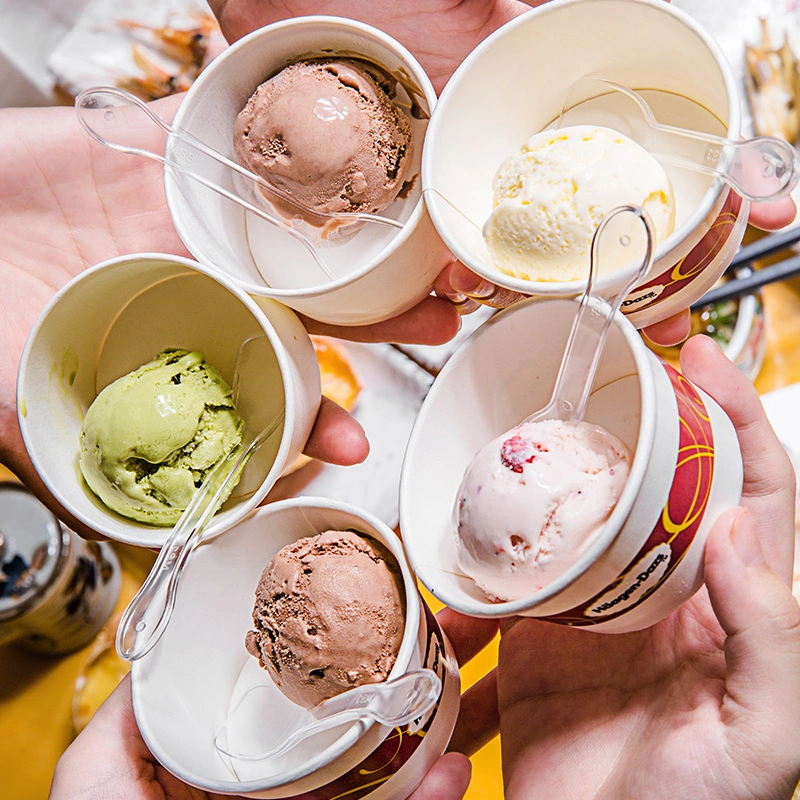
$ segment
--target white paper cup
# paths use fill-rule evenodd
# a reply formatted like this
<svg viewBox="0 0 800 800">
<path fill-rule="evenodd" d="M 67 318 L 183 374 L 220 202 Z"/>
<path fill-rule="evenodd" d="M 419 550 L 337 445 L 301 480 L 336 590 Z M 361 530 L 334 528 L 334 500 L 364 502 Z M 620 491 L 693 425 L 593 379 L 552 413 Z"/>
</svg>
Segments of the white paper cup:
<svg viewBox="0 0 800 800">
<path fill-rule="evenodd" d="M 417 303 L 430 293 L 435 279 L 450 257 L 433 226 L 424 203 L 418 178 L 408 198 L 396 200 L 380 214 L 403 222 L 402 229 L 369 223 L 345 243 L 319 250 L 337 277 L 333 281 L 321 271 L 304 247 L 286 233 L 199 184 L 168 169 L 165 173 L 166 197 L 177 230 L 190 252 L 201 262 L 213 265 L 251 294 L 272 297 L 306 315 L 325 322 L 346 325 L 370 324 L 394 316 Z M 372 27 L 339 17 L 298 17 L 257 30 L 223 52 L 204 71 L 186 95 L 174 120 L 174 126 L 195 136 L 234 162 L 233 135 L 235 119 L 257 86 L 293 62 L 316 56 L 364 57 L 398 77 L 413 90 L 398 89 L 399 94 L 411 94 L 426 116 L 431 112 L 437 97 L 425 72 L 409 52 L 389 36 Z M 235 193 L 235 184 L 230 170 L 191 151 L 192 167 L 201 166 L 203 175 Z M 428 120 L 408 114 L 415 137 L 410 177 L 419 175 L 423 140 Z M 171 138 L 167 150 L 182 160 L 186 145 Z"/>
<path fill-rule="evenodd" d="M 569 296 L 582 293 L 586 281 L 562 282 L 529 281 L 510 277 L 494 267 L 480 230 L 492 212 L 492 179 L 502 161 L 518 151 L 529 137 L 551 125 L 559 116 L 572 84 L 586 75 L 604 78 L 643 92 L 662 123 L 684 127 L 694 125 L 736 140 L 740 136 L 741 102 L 736 80 L 719 47 L 689 16 L 662 0 L 554 0 L 512 21 L 482 42 L 463 62 L 444 89 L 428 127 L 422 165 L 423 190 L 434 224 L 454 254 L 479 275 L 508 289 L 530 295 Z M 714 284 L 740 244 L 746 225 L 748 206 L 722 180 L 665 165 L 677 195 L 676 230 L 658 246 L 652 268 L 623 304 L 623 311 L 637 327 L 650 325 L 688 307 Z M 599 279 L 598 288 L 614 286 L 613 274 Z"/>
<path fill-rule="evenodd" d="M 166 347 L 200 350 L 231 384 L 240 347 L 248 337 L 266 336 L 255 357 L 262 361 L 260 386 L 241 386 L 249 408 L 251 392 L 260 394 L 258 419 L 244 421 L 256 432 L 267 426 L 284 409 L 285 421 L 251 458 L 236 489 L 208 526 L 205 535 L 213 535 L 233 525 L 264 498 L 285 467 L 302 451 L 315 420 L 321 394 L 318 364 L 308 335 L 296 316 L 281 304 L 261 297 L 256 302 L 228 280 L 187 259 L 163 254 L 138 254 L 111 259 L 82 273 L 61 289 L 43 311 L 32 330 L 23 351 L 18 378 L 19 422 L 26 447 L 41 478 L 60 503 L 81 521 L 110 539 L 150 547 L 161 547 L 171 529 L 130 520 L 108 509 L 88 488 L 78 466 L 80 436 L 85 412 L 104 387 L 145 363 Z"/>
<path fill-rule="evenodd" d="M 447 746 L 458 714 L 460 683 L 452 649 L 420 595 L 398 539 L 385 524 L 366 512 L 330 499 L 303 497 L 263 506 L 225 535 L 199 546 L 185 568 L 171 622 L 155 649 L 132 665 L 133 704 L 137 722 L 149 749 L 166 768 L 183 781 L 208 791 L 262 798 L 369 797 L 373 800 L 408 796 Z M 312 717 L 283 696 L 245 648 L 246 633 L 252 629 L 255 592 L 262 570 L 278 550 L 299 539 L 330 530 L 352 529 L 377 539 L 393 553 L 402 571 L 407 602 L 404 637 L 390 679 L 424 667 L 434 670 L 444 683 L 440 700 L 415 732 L 359 722 L 325 732 L 268 762 L 236 762 L 236 772 L 215 747 L 214 739 L 247 689 L 258 684 L 265 688 L 251 694 L 255 719 L 251 747 L 240 752 L 259 752 L 258 735 L 280 742 L 301 717 Z"/>
<path fill-rule="evenodd" d="M 742 467 L 737 438 L 731 422 L 716 403 L 650 352 L 633 326 L 618 313 L 600 363 L 585 417 L 621 438 L 634 453 L 629 479 L 608 521 L 572 567 L 547 586 L 520 601 L 493 603 L 458 566 L 452 513 L 461 480 L 475 453 L 486 443 L 510 429 L 548 402 L 577 304 L 567 299 L 524 300 L 490 319 L 452 357 L 435 382 L 419 414 L 408 445 L 401 476 L 400 519 L 409 560 L 418 577 L 438 599 L 461 612 L 475 616 L 498 617 L 520 614 L 614 633 L 648 627 L 676 608 L 702 585 L 702 554 L 708 530 L 722 511 L 737 504 L 742 488 Z M 532 351 L 543 340 L 548 347 Z"/>
</svg>

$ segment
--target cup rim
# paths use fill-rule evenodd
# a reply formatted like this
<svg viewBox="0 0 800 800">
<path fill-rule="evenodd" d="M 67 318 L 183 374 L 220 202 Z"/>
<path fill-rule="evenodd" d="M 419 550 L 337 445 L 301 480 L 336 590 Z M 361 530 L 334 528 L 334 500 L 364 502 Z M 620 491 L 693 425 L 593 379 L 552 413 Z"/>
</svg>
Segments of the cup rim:
<svg viewBox="0 0 800 800">
<path fill-rule="evenodd" d="M 297 389 L 294 384 L 288 356 L 272 323 L 251 297 L 230 279 L 189 258 L 158 252 L 142 252 L 113 257 L 93 265 L 72 278 L 54 294 L 36 319 L 27 338 L 21 355 L 16 388 L 17 415 L 23 442 L 41 480 L 63 507 L 71 514 L 89 526 L 94 526 L 63 492 L 47 472 L 39 470 L 38 459 L 33 454 L 38 448 L 32 442 L 25 409 L 24 394 L 31 354 L 34 344 L 54 307 L 79 284 L 92 279 L 99 273 L 110 268 L 147 260 L 168 262 L 210 278 L 232 293 L 245 307 L 267 336 L 279 367 L 282 380 L 285 412 L 281 442 L 272 467 L 253 497 L 267 494 L 263 490 L 269 476 L 285 458 L 290 445 L 290 433 L 296 426 Z M 149 547 L 160 547 L 166 541 L 172 526 L 136 525 L 134 520 L 127 520 L 130 524 L 123 533 L 108 538 L 130 545 Z M 253 498 L 242 503 L 241 515 L 221 527 L 219 518 L 209 521 L 203 537 L 212 539 L 248 515 Z M 108 509 L 108 515 L 116 513 Z M 275 474 L 273 484 L 279 476 Z"/>
<path fill-rule="evenodd" d="M 203 92 L 205 85 L 211 82 L 219 71 L 227 68 L 226 63 L 243 49 L 263 38 L 270 38 L 292 28 L 325 25 L 344 30 L 356 30 L 366 37 L 376 39 L 388 49 L 394 51 L 410 71 L 414 80 L 421 89 L 428 104 L 428 128 L 438 99 L 429 77 L 415 57 L 400 42 L 374 26 L 346 18 L 327 15 L 312 15 L 277 21 L 251 32 L 228 47 L 203 70 L 187 92 L 173 119 L 173 127 L 183 129 L 182 122 L 189 113 L 197 95 Z M 388 259 L 405 244 L 428 211 L 425 201 L 424 192 L 420 192 L 411 214 L 401 229 L 386 246 L 357 270 L 343 277 L 312 287 L 285 289 L 271 287 L 238 278 L 237 282 L 247 293 L 279 299 L 310 299 L 324 296 L 335 290 L 342 289 L 363 278 Z M 188 209 L 181 199 L 178 182 L 170 169 L 165 164 L 164 175 L 165 193 L 173 224 L 181 240 L 194 256 L 195 250 L 185 236 L 186 230 L 182 216 Z M 424 160 L 424 145 L 422 140 L 417 145 Z M 214 264 L 214 268 L 228 275 L 223 268 Z M 174 138 L 169 134 L 167 148 Z"/>
<path fill-rule="evenodd" d="M 527 611 L 556 596 L 586 572 L 609 547 L 622 529 L 633 507 L 648 467 L 655 437 L 656 387 L 650 354 L 636 328 L 618 311 L 613 323 L 623 336 L 636 365 L 636 374 L 640 389 L 640 414 L 637 444 L 628 478 L 619 499 L 607 521 L 590 545 L 568 570 L 538 591 L 518 600 L 499 602 L 473 600 L 460 592 L 454 594 L 437 586 L 436 597 L 448 606 L 471 616 L 493 618 L 511 616 Z M 515 313 L 535 313 L 535 308 L 544 304 L 571 303 L 577 310 L 578 298 L 540 298 L 532 297 L 514 304 L 493 316 L 469 337 L 449 360 L 434 383 L 418 416 L 407 445 L 400 486 L 400 505 L 401 527 L 405 509 L 413 504 L 408 487 L 408 458 L 422 438 L 421 428 L 426 416 L 425 404 L 434 399 L 451 372 L 457 370 L 474 342 L 497 324 L 501 324 Z M 413 570 L 419 562 L 415 537 L 407 534 L 403 542 Z"/>
<path fill-rule="evenodd" d="M 454 255 L 482 277 L 506 288 L 524 294 L 554 297 L 579 295 L 586 286 L 586 280 L 566 281 L 534 281 L 517 278 L 495 269 L 486 269 L 472 263 L 469 252 L 460 246 L 458 237 L 452 236 L 441 216 L 440 209 L 447 201 L 436 196 L 436 188 L 430 182 L 435 160 L 434 148 L 428 143 L 436 140 L 450 98 L 457 90 L 465 75 L 486 52 L 500 43 L 505 35 L 519 27 L 528 25 L 540 15 L 557 14 L 563 7 L 583 4 L 591 0 L 556 0 L 536 7 L 500 27 L 480 43 L 461 63 L 445 86 L 428 126 L 425 139 L 427 146 L 423 148 L 421 170 L 422 192 L 430 215 L 436 229 Z M 721 73 L 728 102 L 728 119 L 724 122 L 727 136 L 740 134 L 742 116 L 735 77 L 728 61 L 717 42 L 691 17 L 683 10 L 661 0 L 607 0 L 607 2 L 627 3 L 638 7 L 648 6 L 655 11 L 677 18 L 701 40 L 713 57 Z M 692 235 L 709 215 L 717 202 L 724 198 L 730 189 L 722 177 L 713 179 L 699 204 L 681 226 L 657 246 L 653 259 L 654 265 Z M 615 272 L 597 278 L 595 284 L 598 291 L 611 287 L 619 280 Z"/>
<path fill-rule="evenodd" d="M 394 679 L 405 672 L 418 645 L 418 633 L 421 620 L 421 600 L 414 602 L 419 595 L 413 574 L 399 538 L 384 522 L 369 512 L 344 502 L 322 497 L 300 496 L 268 504 L 256 509 L 238 523 L 257 518 L 266 518 L 290 508 L 310 508 L 349 513 L 381 533 L 384 544 L 395 558 L 403 576 L 403 584 L 406 594 L 406 609 L 405 626 L 402 643 L 389 677 Z M 373 721 L 362 722 L 358 725 L 352 723 L 339 738 L 310 761 L 269 778 L 244 781 L 217 781 L 203 780 L 167 755 L 159 752 L 158 759 L 170 772 L 194 785 L 211 791 L 245 793 L 287 786 L 324 768 L 333 763 L 350 749 L 377 723 Z M 146 743 L 158 741 L 142 713 L 142 700 L 137 687 L 141 679 L 138 675 L 142 665 L 141 660 L 132 662 L 131 685 L 134 711 L 137 724 Z M 236 525 L 227 530 L 233 534 Z"/>
</svg>

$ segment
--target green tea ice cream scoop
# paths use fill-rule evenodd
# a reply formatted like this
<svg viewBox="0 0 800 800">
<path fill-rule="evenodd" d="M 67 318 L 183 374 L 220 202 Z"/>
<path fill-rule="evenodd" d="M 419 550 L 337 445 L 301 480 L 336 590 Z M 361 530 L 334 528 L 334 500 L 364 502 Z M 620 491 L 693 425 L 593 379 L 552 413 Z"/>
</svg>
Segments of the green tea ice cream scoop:
<svg viewBox="0 0 800 800">
<path fill-rule="evenodd" d="M 128 518 L 149 524 L 165 526 L 174 525 L 209 472 L 241 442 L 243 423 L 234 406 L 230 388 L 217 370 L 206 362 L 203 353 L 168 348 L 142 366 L 112 383 L 99 394 L 86 413 L 80 441 L 80 469 L 89 487 L 107 507 Z"/>
</svg>

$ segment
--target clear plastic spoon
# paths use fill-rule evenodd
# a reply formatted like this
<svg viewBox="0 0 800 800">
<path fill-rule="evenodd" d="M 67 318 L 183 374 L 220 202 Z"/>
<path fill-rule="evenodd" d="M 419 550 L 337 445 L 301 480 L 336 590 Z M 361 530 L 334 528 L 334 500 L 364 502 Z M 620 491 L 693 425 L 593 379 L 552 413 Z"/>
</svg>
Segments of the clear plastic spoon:
<svg viewBox="0 0 800 800">
<path fill-rule="evenodd" d="M 290 223 L 264 207 L 264 198 L 273 198 L 296 209 L 300 218 L 303 213 L 326 219 L 347 222 L 367 222 L 403 228 L 399 221 L 377 215 L 361 213 L 328 213 L 306 208 L 289 195 L 277 189 L 260 177 L 227 158 L 191 134 L 162 120 L 143 101 L 126 91 L 110 87 L 94 87 L 80 92 L 74 101 L 80 124 L 92 138 L 112 150 L 156 160 L 179 174 L 186 176 L 273 225 L 283 230 L 304 245 L 322 271 L 333 281 L 337 278 L 310 239 Z M 236 192 L 230 191 L 202 173 L 204 158 L 222 165 L 229 171 Z M 165 148 L 163 154 L 143 145 L 143 140 L 155 133 L 167 134 L 176 145 Z"/>
<path fill-rule="evenodd" d="M 244 422 L 242 442 L 222 460 L 207 477 L 183 512 L 162 548 L 156 561 L 142 586 L 124 611 L 116 635 L 116 648 L 121 658 L 130 661 L 136 660 L 147 654 L 161 637 L 168 624 L 174 607 L 179 580 L 190 554 L 201 540 L 204 529 L 230 493 L 252 455 L 282 425 L 286 411 L 281 409 L 268 425 L 259 431 L 254 431 L 248 420 L 257 419 L 257 410 L 248 407 L 247 397 L 260 398 L 260 392 L 242 392 L 241 387 L 250 381 L 249 372 L 258 369 L 261 362 L 252 356 L 258 343 L 266 342 L 265 336 L 245 340 L 239 351 L 232 390 L 233 402 Z"/>
<path fill-rule="evenodd" d="M 423 716 L 434 707 L 441 693 L 441 681 L 433 671 L 424 668 L 385 682 L 359 686 L 327 700 L 309 711 L 315 720 L 296 727 L 288 733 L 284 739 L 273 747 L 260 753 L 239 753 L 231 751 L 227 742 L 229 729 L 235 722 L 237 713 L 253 691 L 271 688 L 263 685 L 253 686 L 242 697 L 230 714 L 228 720 L 215 737 L 215 746 L 222 753 L 238 761 L 259 761 L 278 757 L 310 737 L 347 723 L 373 720 L 386 727 L 395 727 L 409 724 Z"/>
<path fill-rule="evenodd" d="M 580 422 L 583 418 L 596 371 L 613 318 L 629 293 L 641 280 L 652 264 L 655 240 L 653 225 L 645 211 L 640 206 L 619 206 L 606 214 L 594 234 L 591 245 L 589 277 L 573 322 L 550 400 L 543 408 L 526 418 L 523 422 L 535 422 L 547 419 Z M 592 293 L 598 266 L 600 245 L 603 233 L 614 218 L 626 213 L 633 213 L 640 221 L 646 231 L 646 248 L 641 262 L 611 302 Z M 620 243 L 623 247 L 631 245 L 629 236 L 624 236 Z"/>
<path fill-rule="evenodd" d="M 623 116 L 627 126 L 623 132 L 662 162 L 711 175 L 725 181 L 741 196 L 754 201 L 776 200 L 790 193 L 800 179 L 800 160 L 797 149 L 777 137 L 760 136 L 747 140 L 736 141 L 706 133 L 662 124 L 657 121 L 649 105 L 639 93 L 625 86 L 603 78 L 587 76 L 573 82 L 554 128 L 563 127 L 568 113 L 589 100 L 612 93 L 629 98 Z"/>
</svg>

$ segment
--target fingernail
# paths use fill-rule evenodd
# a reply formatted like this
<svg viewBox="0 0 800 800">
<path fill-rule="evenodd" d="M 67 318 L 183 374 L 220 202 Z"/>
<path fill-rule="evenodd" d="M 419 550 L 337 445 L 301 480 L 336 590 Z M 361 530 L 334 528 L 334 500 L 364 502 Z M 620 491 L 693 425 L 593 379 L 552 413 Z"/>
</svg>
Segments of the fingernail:
<svg viewBox="0 0 800 800">
<path fill-rule="evenodd" d="M 765 562 L 763 552 L 758 537 L 754 520 L 750 512 L 743 508 L 739 513 L 733 523 L 731 534 L 732 543 L 735 551 L 744 564 L 748 566 L 754 566 Z"/>
<path fill-rule="evenodd" d="M 464 316 L 472 313 L 479 308 L 481 304 L 470 298 L 466 298 L 464 302 L 455 304 L 454 305 L 459 315 Z"/>
<path fill-rule="evenodd" d="M 462 304 L 468 301 L 469 299 L 466 295 L 456 291 L 446 291 L 437 289 L 435 293 L 439 297 L 448 301 L 454 305 Z"/>
<path fill-rule="evenodd" d="M 470 270 L 463 268 L 459 268 L 451 271 L 450 276 L 451 284 L 455 290 L 468 296 L 477 298 L 487 296 L 497 291 L 497 287 L 493 284 Z"/>
<path fill-rule="evenodd" d="M 436 296 L 447 301 L 454 306 L 459 315 L 466 315 L 473 312 L 479 307 L 479 303 L 465 295 L 455 291 L 449 291 L 435 290 Z"/>
<path fill-rule="evenodd" d="M 484 279 L 475 287 L 475 288 L 467 292 L 468 295 L 474 299 L 479 300 L 487 300 L 492 298 L 499 292 L 499 287 L 495 284 Z"/>
</svg>

